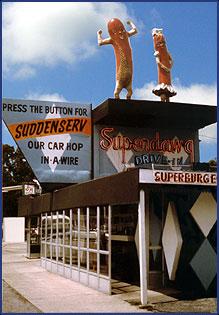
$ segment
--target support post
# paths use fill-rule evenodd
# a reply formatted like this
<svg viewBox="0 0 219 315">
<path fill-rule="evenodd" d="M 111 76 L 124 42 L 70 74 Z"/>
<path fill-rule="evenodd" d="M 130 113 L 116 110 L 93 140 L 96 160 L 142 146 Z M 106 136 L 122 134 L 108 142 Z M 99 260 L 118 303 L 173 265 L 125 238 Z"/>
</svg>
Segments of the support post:
<svg viewBox="0 0 219 315">
<path fill-rule="evenodd" d="M 26 219 L 27 219 L 27 258 L 30 258 L 31 256 L 30 246 L 30 242 L 31 236 L 30 237 L 31 231 L 31 219 L 29 215 Z"/>
<path fill-rule="evenodd" d="M 140 273 L 140 286 L 141 304 L 145 306 L 148 302 L 147 283 L 148 282 L 147 275 L 147 268 L 148 270 L 147 261 L 147 250 L 146 245 L 147 247 L 146 238 L 146 229 L 145 204 L 145 193 L 142 189 L 140 192 L 140 197 L 138 209 L 139 223 L 139 253 Z"/>
</svg>

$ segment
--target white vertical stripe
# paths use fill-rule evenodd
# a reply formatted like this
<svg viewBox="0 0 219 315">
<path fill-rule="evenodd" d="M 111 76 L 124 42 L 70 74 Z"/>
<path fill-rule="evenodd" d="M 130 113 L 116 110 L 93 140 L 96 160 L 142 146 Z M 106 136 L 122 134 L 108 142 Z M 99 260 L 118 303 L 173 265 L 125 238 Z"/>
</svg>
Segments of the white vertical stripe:
<svg viewBox="0 0 219 315">
<path fill-rule="evenodd" d="M 146 240 L 145 219 L 145 194 L 143 190 L 141 190 L 140 193 L 140 199 L 138 208 L 139 222 L 139 253 L 140 273 L 140 287 L 141 303 L 142 305 L 146 305 L 148 300 L 147 293 L 147 270 L 146 247 Z"/>
</svg>

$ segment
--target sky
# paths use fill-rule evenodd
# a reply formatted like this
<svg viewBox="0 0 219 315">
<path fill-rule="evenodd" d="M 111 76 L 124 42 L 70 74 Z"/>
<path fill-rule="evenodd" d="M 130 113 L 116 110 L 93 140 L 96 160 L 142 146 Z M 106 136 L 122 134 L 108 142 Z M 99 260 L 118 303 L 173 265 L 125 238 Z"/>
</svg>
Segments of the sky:
<svg viewBox="0 0 219 315">
<path fill-rule="evenodd" d="M 127 30 L 131 29 L 125 22 L 132 19 L 138 30 L 138 34 L 130 38 L 133 56 L 134 71 L 133 84 L 133 99 L 160 100 L 151 92 L 157 83 L 157 74 L 151 30 L 155 27 L 163 29 L 169 51 L 173 59 L 174 63 L 171 73 L 172 77 L 172 84 L 178 94 L 170 101 L 216 106 L 217 101 L 217 2 L 101 2 L 11 2 L 3 3 L 2 14 L 3 21 L 2 32 L 3 74 L 3 97 L 18 99 L 60 101 L 91 103 L 93 109 L 108 98 L 112 98 L 115 84 L 115 59 L 112 45 L 98 47 L 97 42 L 97 30 L 103 29 L 103 38 L 108 37 L 107 22 L 114 17 L 121 19 Z M 215 124 L 200 130 L 200 161 L 207 161 L 216 158 L 217 154 L 216 138 L 217 134 Z M 16 145 L 3 123 L 2 132 L 3 142 L 12 145 Z M 121 99 L 126 97 L 124 91 L 121 95 Z"/>
</svg>

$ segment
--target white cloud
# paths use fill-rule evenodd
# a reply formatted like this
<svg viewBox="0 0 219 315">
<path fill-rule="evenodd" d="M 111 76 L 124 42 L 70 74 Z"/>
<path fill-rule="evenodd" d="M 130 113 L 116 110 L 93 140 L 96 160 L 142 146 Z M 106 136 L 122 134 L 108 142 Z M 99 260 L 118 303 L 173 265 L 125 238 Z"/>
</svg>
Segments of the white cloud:
<svg viewBox="0 0 219 315">
<path fill-rule="evenodd" d="M 217 106 L 217 89 L 216 85 L 193 84 L 187 87 L 181 85 L 178 81 L 174 87 L 178 94 L 170 100 L 175 102 L 188 103 L 206 105 L 212 105 Z M 137 99 L 154 100 L 159 100 L 159 98 L 152 93 L 152 89 L 156 86 L 156 82 L 150 82 L 145 84 L 142 88 L 137 88 L 134 90 L 133 97 Z M 213 124 L 209 126 L 199 130 L 200 138 L 204 143 L 216 143 L 217 135 L 217 124 Z"/>
<path fill-rule="evenodd" d="M 53 66 L 60 62 L 71 64 L 95 54 L 98 48 L 97 43 L 96 33 L 98 29 L 102 28 L 104 32 L 104 36 L 108 36 L 106 29 L 106 25 L 108 20 L 115 16 L 124 21 L 129 18 L 125 4 L 119 3 L 101 3 L 59 2 L 17 2 L 12 3 L 5 3 L 3 7 L 3 64 L 5 74 L 9 74 L 15 68 L 20 67 L 17 71 L 28 76 L 28 68 L 31 77 L 36 66 Z"/>
<path fill-rule="evenodd" d="M 13 77 L 15 78 L 13 79 L 24 79 L 29 78 L 35 76 L 36 73 L 34 68 L 31 67 L 27 65 L 23 65 L 25 66 L 19 68 L 15 73 Z"/>
<path fill-rule="evenodd" d="M 150 11 L 150 18 L 152 25 L 152 27 L 160 27 L 164 25 L 162 24 L 164 24 L 161 16 L 158 10 L 154 8 Z"/>
<path fill-rule="evenodd" d="M 50 94 L 46 94 L 32 93 L 31 92 L 26 95 L 25 94 L 25 99 L 33 100 L 44 101 L 62 102 L 67 102 L 67 101 L 64 96 L 61 95 L 57 93 Z"/>
<path fill-rule="evenodd" d="M 217 141 L 217 124 L 215 124 L 217 123 L 213 124 L 202 129 L 200 129 L 199 134 L 201 141 L 205 143 L 215 143 L 216 145 Z"/>
</svg>

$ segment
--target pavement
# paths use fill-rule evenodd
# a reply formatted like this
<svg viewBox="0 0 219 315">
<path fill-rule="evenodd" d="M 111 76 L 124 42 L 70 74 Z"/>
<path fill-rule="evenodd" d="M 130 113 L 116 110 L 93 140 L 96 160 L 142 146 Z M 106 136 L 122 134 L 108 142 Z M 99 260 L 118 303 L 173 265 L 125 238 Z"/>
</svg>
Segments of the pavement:
<svg viewBox="0 0 219 315">
<path fill-rule="evenodd" d="M 15 244 L 3 243 L 2 248 L 2 253 L 3 293 L 3 313 L 96 313 L 100 312 L 109 313 L 133 313 L 162 312 L 162 305 L 172 305 L 171 313 L 173 310 L 173 304 L 179 302 L 171 291 L 159 292 L 148 290 L 148 304 L 145 309 L 140 307 L 140 288 L 126 283 L 112 280 L 112 295 L 108 295 L 63 277 L 57 274 L 52 273 L 42 268 L 39 259 L 26 259 L 26 243 L 19 243 Z M 216 313 L 216 299 L 210 302 L 211 308 L 207 305 L 207 311 Z M 206 306 L 204 310 L 206 313 Z"/>
</svg>

